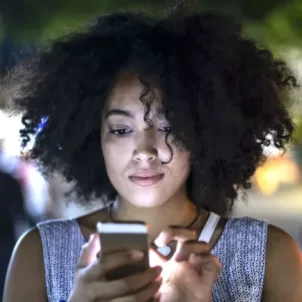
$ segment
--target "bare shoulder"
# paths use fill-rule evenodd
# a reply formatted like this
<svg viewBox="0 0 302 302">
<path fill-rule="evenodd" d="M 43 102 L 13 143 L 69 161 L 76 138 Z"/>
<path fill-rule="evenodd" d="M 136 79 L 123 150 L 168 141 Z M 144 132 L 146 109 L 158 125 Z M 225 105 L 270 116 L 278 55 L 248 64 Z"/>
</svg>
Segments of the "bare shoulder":
<svg viewBox="0 0 302 302">
<path fill-rule="evenodd" d="M 23 235 L 18 241 L 14 249 L 10 262 L 7 275 L 4 293 L 4 302 L 16 302 L 23 301 L 40 302 L 47 301 L 46 292 L 44 270 L 43 252 L 40 235 L 38 229 L 34 228 Z"/>
<path fill-rule="evenodd" d="M 266 261 L 265 275 L 263 297 L 263 301 L 268 302 L 272 301 L 277 302 L 281 301 L 294 302 L 302 301 L 302 255 L 297 245 L 291 236 L 279 228 L 269 225 L 268 230 L 267 244 Z"/>
</svg>

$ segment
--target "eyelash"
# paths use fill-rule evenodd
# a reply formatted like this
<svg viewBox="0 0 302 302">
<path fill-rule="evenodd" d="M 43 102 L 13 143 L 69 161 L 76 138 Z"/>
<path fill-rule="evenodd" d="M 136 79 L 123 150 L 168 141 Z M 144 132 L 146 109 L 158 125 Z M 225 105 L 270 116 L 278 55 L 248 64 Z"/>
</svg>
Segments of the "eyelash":
<svg viewBox="0 0 302 302">
<path fill-rule="evenodd" d="M 115 130 L 110 130 L 109 133 L 114 135 L 122 137 L 127 135 L 133 132 L 132 130 L 126 129 L 113 129 Z M 171 128 L 169 127 L 164 127 L 157 130 L 161 131 L 159 132 L 169 133 L 171 132 Z"/>
<path fill-rule="evenodd" d="M 171 127 L 165 127 L 158 129 L 160 132 L 170 133 L 171 131 Z"/>
<path fill-rule="evenodd" d="M 117 129 L 113 130 L 110 130 L 109 133 L 112 134 L 119 136 L 124 136 L 131 133 L 132 131 L 133 130 L 125 129 Z"/>
</svg>

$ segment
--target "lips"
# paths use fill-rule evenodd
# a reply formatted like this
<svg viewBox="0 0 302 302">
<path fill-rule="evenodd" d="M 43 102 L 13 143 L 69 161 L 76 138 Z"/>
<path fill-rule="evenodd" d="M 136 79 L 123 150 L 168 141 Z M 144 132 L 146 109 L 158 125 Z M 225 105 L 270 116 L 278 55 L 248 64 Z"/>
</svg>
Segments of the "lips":
<svg viewBox="0 0 302 302">
<path fill-rule="evenodd" d="M 162 180 L 164 176 L 164 173 L 160 173 L 156 174 L 154 172 L 144 171 L 131 176 L 129 176 L 130 181 L 131 181 L 137 185 L 142 186 L 150 186 L 155 184 Z"/>
</svg>

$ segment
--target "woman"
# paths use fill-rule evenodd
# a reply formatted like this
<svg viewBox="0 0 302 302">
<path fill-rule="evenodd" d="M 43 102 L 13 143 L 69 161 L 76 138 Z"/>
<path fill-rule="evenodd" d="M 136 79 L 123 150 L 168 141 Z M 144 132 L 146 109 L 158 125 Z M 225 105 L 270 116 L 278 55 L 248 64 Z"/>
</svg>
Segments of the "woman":
<svg viewBox="0 0 302 302">
<path fill-rule="evenodd" d="M 4 301 L 82 301 L 147 301 L 152 298 L 162 301 L 275 301 L 297 302 L 302 300 L 302 272 L 301 255 L 292 238 L 283 231 L 264 222 L 247 218 L 229 220 L 222 218 L 231 208 L 239 190 L 250 188 L 250 179 L 258 165 L 264 160 L 263 146 L 271 143 L 281 150 L 291 137 L 294 127 L 280 97 L 290 88 L 295 86 L 295 79 L 284 62 L 273 59 L 271 52 L 257 47 L 253 41 L 242 37 L 240 29 L 225 18 L 208 14 L 199 14 L 188 16 L 173 16 L 160 20 L 146 20 L 134 15 L 121 14 L 100 17 L 95 25 L 86 31 L 56 42 L 28 67 L 28 75 L 22 74 L 22 85 L 15 102 L 24 115 L 23 144 L 27 144 L 32 134 L 38 133 L 31 156 L 41 162 L 46 172 L 60 171 L 67 179 L 76 181 L 79 200 L 83 203 L 92 196 L 101 197 L 108 202 L 105 208 L 75 220 L 46 222 L 39 225 L 20 240 L 13 254 L 7 278 Z M 155 267 L 121 280 L 106 281 L 106 272 L 123 264 L 135 262 L 141 257 L 140 251 L 125 251 L 108 255 L 95 254 L 99 251 L 95 226 L 98 221 L 125 221 L 140 220 L 149 225 L 150 253 L 155 258 Z M 167 258 L 155 252 L 156 245 L 165 246 L 171 242 Z"/>
</svg>

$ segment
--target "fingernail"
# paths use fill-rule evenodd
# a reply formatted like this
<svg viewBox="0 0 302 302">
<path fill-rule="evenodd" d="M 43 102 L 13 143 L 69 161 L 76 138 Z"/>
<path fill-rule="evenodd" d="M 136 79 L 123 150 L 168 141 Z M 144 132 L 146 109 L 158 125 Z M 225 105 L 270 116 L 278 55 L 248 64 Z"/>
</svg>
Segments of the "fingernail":
<svg viewBox="0 0 302 302">
<path fill-rule="evenodd" d="M 143 259 L 144 255 L 145 254 L 141 251 L 134 250 L 136 251 L 132 251 L 131 254 L 132 259 L 136 260 L 140 260 Z"/>
<path fill-rule="evenodd" d="M 88 243 L 91 243 L 94 237 L 94 234 L 91 234 L 89 237 Z"/>
</svg>

